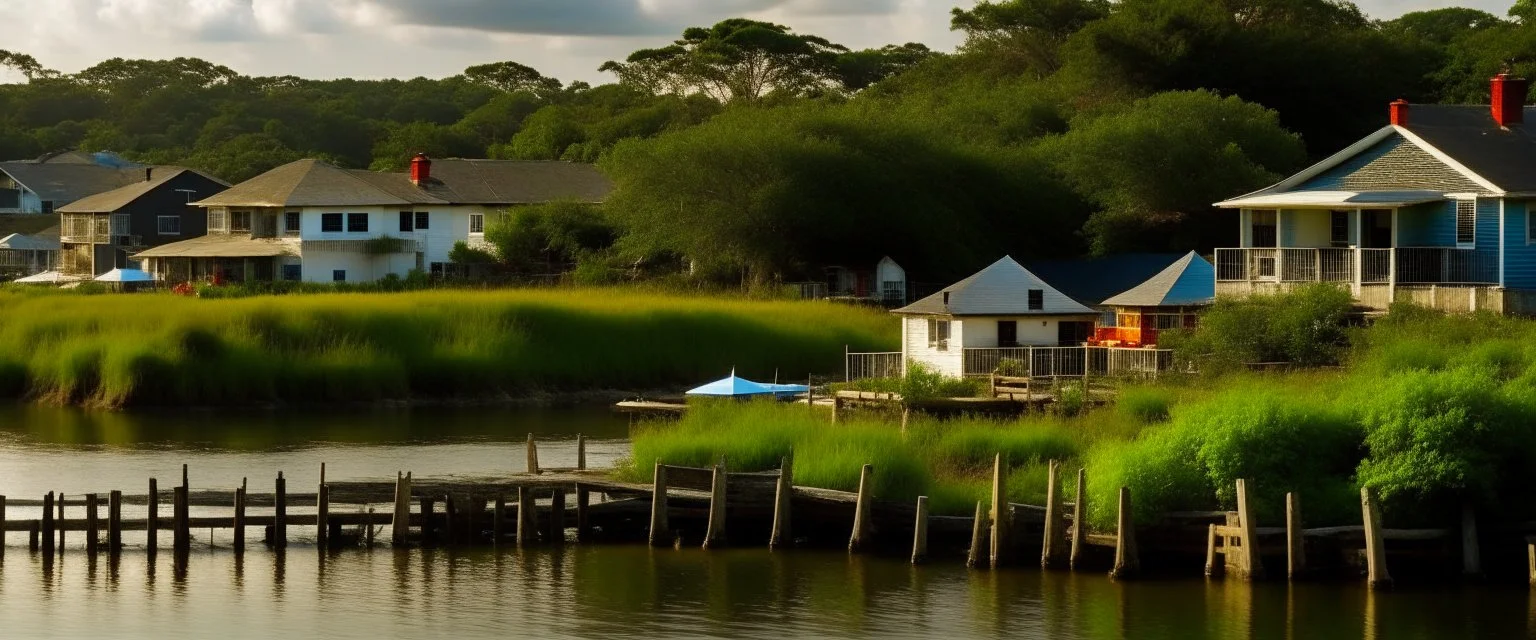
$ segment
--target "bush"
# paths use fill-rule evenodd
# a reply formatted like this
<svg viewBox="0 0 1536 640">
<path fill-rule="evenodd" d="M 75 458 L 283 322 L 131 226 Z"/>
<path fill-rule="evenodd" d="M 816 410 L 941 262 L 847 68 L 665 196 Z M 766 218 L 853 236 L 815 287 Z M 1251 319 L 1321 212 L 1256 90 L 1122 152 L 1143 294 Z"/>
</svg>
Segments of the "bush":
<svg viewBox="0 0 1536 640">
<path fill-rule="evenodd" d="M 1342 288 L 1322 283 L 1304 286 L 1283 294 L 1257 296 L 1240 300 L 1221 298 L 1201 318 L 1199 326 L 1194 330 L 1169 332 L 1162 342 L 1174 350 L 1180 363 L 1194 363 L 1203 373 L 1212 374 L 1240 370 L 1249 363 L 1270 362 L 1287 362 L 1302 366 L 1337 364 L 1348 344 L 1346 323 L 1354 302 L 1350 293 Z"/>
<path fill-rule="evenodd" d="M 1153 387 L 1140 386 L 1121 388 L 1115 400 L 1115 407 L 1117 412 L 1136 421 L 1146 424 L 1162 422 L 1168 419 L 1174 396 L 1169 390 Z"/>
</svg>

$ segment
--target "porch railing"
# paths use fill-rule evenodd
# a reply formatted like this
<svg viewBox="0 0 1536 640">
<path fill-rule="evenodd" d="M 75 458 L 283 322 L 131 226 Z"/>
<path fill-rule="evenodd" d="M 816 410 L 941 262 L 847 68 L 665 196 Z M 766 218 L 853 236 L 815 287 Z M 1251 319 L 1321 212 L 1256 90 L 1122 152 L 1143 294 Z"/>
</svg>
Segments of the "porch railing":
<svg viewBox="0 0 1536 640">
<path fill-rule="evenodd" d="M 1396 283 L 1401 284 L 1496 284 L 1498 280 L 1498 259 L 1496 254 L 1488 254 L 1471 249 L 1449 248 L 1427 248 L 1409 247 L 1396 249 Z"/>
<path fill-rule="evenodd" d="M 963 350 L 963 373 L 966 377 L 991 375 L 995 373 L 1032 378 L 1079 378 L 1087 376 L 1120 377 L 1150 377 L 1173 367 L 1173 352 L 1169 350 L 1111 347 L 1018 347 L 1014 348 L 967 348 Z M 846 353 L 845 358 L 845 382 L 869 378 L 889 378 L 903 375 L 905 362 L 900 352 L 882 353 Z"/>
<path fill-rule="evenodd" d="M 855 353 L 845 353 L 845 382 L 871 378 L 889 378 L 902 377 L 904 370 L 903 354 L 899 352 Z"/>
<path fill-rule="evenodd" d="M 1216 250 L 1217 280 L 1225 282 L 1316 282 L 1378 284 L 1496 284 L 1498 280 L 1498 255 L 1468 249 L 1451 247 L 1400 247 L 1383 249 L 1339 248 L 1249 248 Z"/>
</svg>

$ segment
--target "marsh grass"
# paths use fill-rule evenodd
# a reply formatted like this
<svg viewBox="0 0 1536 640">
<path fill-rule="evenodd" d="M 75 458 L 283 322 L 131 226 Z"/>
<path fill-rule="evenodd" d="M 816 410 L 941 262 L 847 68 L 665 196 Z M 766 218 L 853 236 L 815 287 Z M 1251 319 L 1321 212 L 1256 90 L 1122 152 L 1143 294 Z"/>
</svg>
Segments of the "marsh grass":
<svg viewBox="0 0 1536 640">
<path fill-rule="evenodd" d="M 554 290 L 422 291 L 391 294 L 325 294 L 208 300 L 161 294 L 86 296 L 0 291 L 0 392 L 46 400 L 106 406 L 295 402 L 338 402 L 421 397 L 483 397 L 536 390 L 647 389 L 694 383 L 722 376 L 734 367 L 741 375 L 771 378 L 777 373 L 794 378 L 839 370 L 844 345 L 859 351 L 892 349 L 897 334 L 895 321 L 882 312 L 829 303 L 670 295 L 617 289 Z"/>
</svg>

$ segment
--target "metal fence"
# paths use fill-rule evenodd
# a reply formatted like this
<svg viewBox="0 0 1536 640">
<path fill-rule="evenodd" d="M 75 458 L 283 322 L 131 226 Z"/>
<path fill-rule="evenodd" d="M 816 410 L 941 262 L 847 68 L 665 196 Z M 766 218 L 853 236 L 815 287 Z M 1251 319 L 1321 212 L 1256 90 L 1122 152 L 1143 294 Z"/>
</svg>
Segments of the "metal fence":
<svg viewBox="0 0 1536 640">
<path fill-rule="evenodd" d="M 1172 350 L 1108 347 L 1019 347 L 1015 348 L 968 348 L 962 350 L 963 374 L 969 377 L 997 374 L 1036 378 L 1080 378 L 1086 376 L 1126 377 L 1152 377 L 1173 367 Z M 870 353 L 850 353 L 845 354 L 845 381 L 873 378 L 891 378 L 903 376 L 905 369 L 904 356 L 898 352 Z"/>
<path fill-rule="evenodd" d="M 1497 254 L 1479 252 L 1472 249 L 1446 248 L 1426 248 L 1410 247 L 1396 249 L 1396 283 L 1401 284 L 1496 284 L 1498 280 L 1498 263 Z"/>
<path fill-rule="evenodd" d="M 898 352 L 882 352 L 878 353 L 845 353 L 845 372 L 844 381 L 849 382 L 856 380 L 872 378 L 892 378 L 901 377 L 904 373 L 903 353 Z"/>
</svg>

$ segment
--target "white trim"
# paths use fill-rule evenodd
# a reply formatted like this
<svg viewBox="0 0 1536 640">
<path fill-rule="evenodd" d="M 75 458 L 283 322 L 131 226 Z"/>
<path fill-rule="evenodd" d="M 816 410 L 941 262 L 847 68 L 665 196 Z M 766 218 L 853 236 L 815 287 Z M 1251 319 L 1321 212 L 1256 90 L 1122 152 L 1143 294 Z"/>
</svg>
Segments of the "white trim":
<svg viewBox="0 0 1536 640">
<path fill-rule="evenodd" d="M 1505 278 L 1505 251 L 1507 240 L 1505 226 L 1505 202 L 1502 198 L 1499 202 L 1498 233 L 1498 256 L 1499 254 L 1498 263 L 1499 283 L 1501 287 L 1504 286 Z"/>
</svg>

